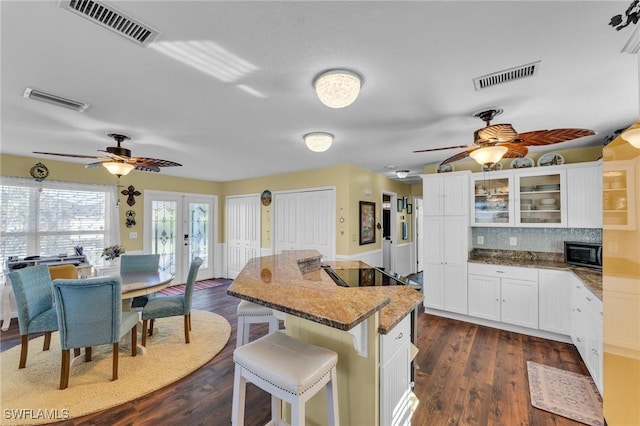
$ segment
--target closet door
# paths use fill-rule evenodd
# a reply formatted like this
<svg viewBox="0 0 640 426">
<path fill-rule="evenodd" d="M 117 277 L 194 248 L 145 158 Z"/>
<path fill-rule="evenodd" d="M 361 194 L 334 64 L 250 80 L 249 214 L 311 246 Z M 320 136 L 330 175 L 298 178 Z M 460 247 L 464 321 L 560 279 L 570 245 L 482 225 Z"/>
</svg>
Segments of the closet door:
<svg viewBox="0 0 640 426">
<path fill-rule="evenodd" d="M 251 258 L 260 256 L 260 199 L 259 195 L 249 195 L 251 196 L 231 197 L 227 197 L 227 269 L 229 278 L 236 278 L 237 276 Z"/>
</svg>

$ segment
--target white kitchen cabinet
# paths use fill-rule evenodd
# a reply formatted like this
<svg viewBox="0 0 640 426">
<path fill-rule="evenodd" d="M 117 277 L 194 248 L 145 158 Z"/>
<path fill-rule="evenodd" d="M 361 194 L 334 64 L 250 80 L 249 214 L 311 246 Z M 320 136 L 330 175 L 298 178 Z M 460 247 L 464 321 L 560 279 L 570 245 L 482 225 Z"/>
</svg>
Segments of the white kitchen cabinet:
<svg viewBox="0 0 640 426">
<path fill-rule="evenodd" d="M 512 187 L 513 171 L 499 171 L 497 172 L 485 172 L 472 174 L 471 183 L 472 201 L 471 222 L 471 226 L 513 226 L 513 202 Z"/>
<path fill-rule="evenodd" d="M 411 425 L 410 397 L 411 393 L 410 373 L 411 363 L 411 329 L 410 314 L 388 333 L 380 336 L 380 425 Z"/>
<path fill-rule="evenodd" d="M 424 199 L 423 212 L 424 215 L 468 215 L 468 190 L 469 172 L 452 172 L 454 173 L 421 175 L 423 182 L 423 201 Z"/>
<path fill-rule="evenodd" d="M 539 329 L 542 330 L 569 336 L 571 333 L 571 293 L 570 272 L 566 271 L 545 269 L 539 269 Z"/>
<path fill-rule="evenodd" d="M 622 230 L 636 230 L 636 225 L 635 221 L 636 215 L 635 210 L 636 206 L 634 200 L 636 200 L 635 185 L 635 174 L 634 163 L 631 161 L 607 161 L 603 167 L 603 180 L 602 185 L 603 201 L 603 228 L 607 229 Z"/>
<path fill-rule="evenodd" d="M 515 226 L 522 227 L 567 227 L 566 180 L 566 169 L 562 166 L 550 166 L 533 169 L 521 169 L 514 172 L 514 190 Z"/>
<path fill-rule="evenodd" d="M 534 329 L 538 329 L 538 270 L 534 268 L 529 268 L 484 264 L 470 263 L 468 267 L 469 277 L 469 295 L 468 302 L 470 315 L 482 318 Z"/>
<path fill-rule="evenodd" d="M 567 166 L 567 225 L 571 228 L 602 228 L 602 184 L 603 180 L 602 171 L 602 165 L 599 161 L 592 163 L 581 163 L 574 165 Z"/>
<path fill-rule="evenodd" d="M 602 393 L 602 350 L 603 342 L 602 333 L 603 329 L 602 320 L 602 302 L 577 278 L 571 274 L 570 280 L 572 289 L 571 298 L 571 337 L 573 342 L 581 356 L 600 392 Z"/>
<path fill-rule="evenodd" d="M 421 175 L 423 179 L 423 203 L 424 207 L 423 224 L 423 247 L 422 252 L 424 305 L 426 310 L 430 308 L 465 314 L 467 313 L 467 262 L 469 238 L 468 199 L 470 172 L 456 172 L 443 175 Z"/>
</svg>

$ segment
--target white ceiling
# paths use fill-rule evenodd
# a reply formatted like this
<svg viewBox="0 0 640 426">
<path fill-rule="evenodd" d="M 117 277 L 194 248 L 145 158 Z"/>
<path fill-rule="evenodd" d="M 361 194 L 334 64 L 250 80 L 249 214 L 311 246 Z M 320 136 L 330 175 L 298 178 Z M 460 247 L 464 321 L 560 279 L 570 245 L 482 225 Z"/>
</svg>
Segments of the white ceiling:
<svg viewBox="0 0 640 426">
<path fill-rule="evenodd" d="M 493 123 L 509 122 L 520 132 L 565 127 L 592 128 L 598 135 L 556 145 L 553 150 L 601 144 L 606 136 L 638 119 L 638 57 L 620 52 L 634 30 L 633 25 L 619 32 L 607 26 L 611 17 L 625 11 L 630 1 L 393 2 L 325 1 L 314 2 L 112 1 L 112 5 L 162 32 L 158 41 L 209 41 L 252 65 L 253 70 L 234 81 L 225 81 L 178 62 L 152 48 L 144 48 L 63 9 L 54 1 L 1 1 L 2 153 L 33 156 L 32 150 L 97 155 L 97 150 L 114 145 L 104 134 L 115 131 L 131 135 L 133 140 L 125 144 L 135 155 L 182 162 L 183 167 L 162 169 L 163 174 L 219 181 L 227 181 L 350 163 L 391 177 L 394 169 L 409 169 L 412 175 L 422 172 L 424 164 L 437 163 L 461 150 L 417 154 L 413 150 L 471 143 L 474 130 L 484 125 L 471 114 L 491 105 L 505 110 Z M 335 110 L 323 106 L 313 94 L 312 79 L 320 71 L 338 67 L 351 68 L 365 77 L 361 94 L 352 106 Z M 539 75 L 479 91 L 474 90 L 472 78 L 541 59 Z M 90 103 L 91 107 L 83 114 L 21 97 L 27 86 Z M 304 146 L 302 134 L 321 130 L 335 134 L 334 146 L 325 153 L 313 153 Z M 260 97 L 239 88 L 243 84 L 265 96 Z"/>
</svg>

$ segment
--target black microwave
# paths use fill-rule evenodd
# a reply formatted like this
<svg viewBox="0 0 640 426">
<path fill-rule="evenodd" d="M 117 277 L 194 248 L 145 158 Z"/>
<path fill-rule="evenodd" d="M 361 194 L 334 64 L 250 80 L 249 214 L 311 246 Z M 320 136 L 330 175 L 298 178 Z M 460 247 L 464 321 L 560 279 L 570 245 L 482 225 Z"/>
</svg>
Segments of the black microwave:
<svg viewBox="0 0 640 426">
<path fill-rule="evenodd" d="M 565 241 L 564 244 L 564 261 L 568 264 L 587 267 L 597 269 L 602 269 L 602 244 L 600 243 L 579 242 Z"/>
</svg>

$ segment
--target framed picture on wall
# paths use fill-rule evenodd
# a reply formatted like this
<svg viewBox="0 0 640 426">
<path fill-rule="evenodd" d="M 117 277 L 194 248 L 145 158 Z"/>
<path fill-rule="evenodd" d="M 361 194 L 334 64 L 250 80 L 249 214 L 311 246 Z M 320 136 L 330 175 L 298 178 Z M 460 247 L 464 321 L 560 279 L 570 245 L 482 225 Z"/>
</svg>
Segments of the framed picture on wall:
<svg viewBox="0 0 640 426">
<path fill-rule="evenodd" d="M 360 215 L 359 226 L 359 244 L 362 245 L 374 243 L 376 242 L 375 229 L 375 202 L 361 201 L 359 203 L 360 208 L 359 211 Z"/>
<path fill-rule="evenodd" d="M 403 211 L 404 207 L 404 200 L 401 198 L 400 197 L 397 201 L 397 212 L 400 213 Z"/>
<path fill-rule="evenodd" d="M 412 214 L 412 204 L 407 204 L 407 214 Z"/>
</svg>

